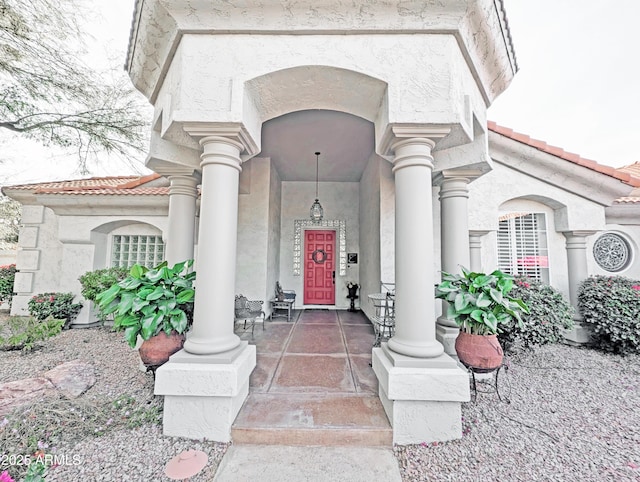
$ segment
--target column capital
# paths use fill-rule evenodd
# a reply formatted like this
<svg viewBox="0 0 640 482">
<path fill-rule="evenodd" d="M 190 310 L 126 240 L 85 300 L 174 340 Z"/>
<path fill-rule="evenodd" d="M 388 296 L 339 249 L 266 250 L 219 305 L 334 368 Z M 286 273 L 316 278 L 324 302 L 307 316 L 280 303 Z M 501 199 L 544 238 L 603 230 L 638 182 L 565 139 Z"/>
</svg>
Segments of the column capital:
<svg viewBox="0 0 640 482">
<path fill-rule="evenodd" d="M 490 230 L 469 230 L 469 236 L 472 237 L 481 237 L 486 235 L 493 231 Z"/>
<path fill-rule="evenodd" d="M 244 125 L 240 123 L 210 122 L 199 122 L 197 123 L 184 123 L 183 128 L 189 135 L 197 139 L 203 145 L 203 139 L 214 137 L 227 138 L 236 142 L 241 146 L 240 153 L 245 153 L 240 156 L 244 162 L 260 152 L 260 148 Z"/>
<path fill-rule="evenodd" d="M 167 177 L 170 182 L 169 193 L 170 196 L 175 195 L 185 195 L 197 198 L 197 186 L 199 182 L 199 179 L 191 175 L 171 175 Z"/>
<path fill-rule="evenodd" d="M 480 170 L 474 169 L 446 169 L 435 174 L 433 181 L 433 185 L 441 185 L 446 182 L 456 180 L 464 181 L 468 184 L 479 177 L 483 174 Z"/>
<path fill-rule="evenodd" d="M 224 165 L 231 167 L 242 172 L 241 166 L 242 162 L 241 154 L 243 147 L 242 143 L 230 137 L 216 136 L 208 136 L 200 139 L 199 142 L 203 149 L 201 156 L 201 166 L 204 170 L 205 166 L 213 164 Z"/>
<path fill-rule="evenodd" d="M 597 230 L 574 230 L 572 231 L 563 231 L 562 233 L 567 239 L 572 238 L 584 238 L 592 235 L 598 232 Z"/>
<path fill-rule="evenodd" d="M 442 180 L 440 184 L 439 199 L 442 201 L 448 198 L 469 198 L 469 188 L 468 190 L 469 178 L 455 177 Z"/>
<path fill-rule="evenodd" d="M 378 149 L 380 154 L 387 157 L 393 156 L 397 146 L 402 145 L 402 140 L 417 139 L 428 139 L 432 142 L 433 146 L 440 140 L 447 136 L 451 130 L 449 127 L 444 127 L 439 125 L 421 124 L 389 124 L 386 128 L 381 138 Z"/>
</svg>

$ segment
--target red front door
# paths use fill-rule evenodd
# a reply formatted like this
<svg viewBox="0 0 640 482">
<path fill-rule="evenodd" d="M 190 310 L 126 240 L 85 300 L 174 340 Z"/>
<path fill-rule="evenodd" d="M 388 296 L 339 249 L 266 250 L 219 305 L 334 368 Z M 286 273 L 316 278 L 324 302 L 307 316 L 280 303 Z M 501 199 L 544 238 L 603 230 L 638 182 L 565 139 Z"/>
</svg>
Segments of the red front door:
<svg viewBox="0 0 640 482">
<path fill-rule="evenodd" d="M 335 286 L 334 282 L 335 270 L 335 231 L 321 230 L 305 230 L 305 237 L 304 266 L 304 304 L 314 304 L 331 305 L 335 304 Z"/>
</svg>

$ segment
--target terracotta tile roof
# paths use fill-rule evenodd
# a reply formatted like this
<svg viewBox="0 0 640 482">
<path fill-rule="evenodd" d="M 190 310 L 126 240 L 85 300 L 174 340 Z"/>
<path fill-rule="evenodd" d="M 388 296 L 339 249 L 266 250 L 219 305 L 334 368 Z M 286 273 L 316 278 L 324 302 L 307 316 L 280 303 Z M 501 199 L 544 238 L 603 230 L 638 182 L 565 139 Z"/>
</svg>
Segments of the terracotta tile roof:
<svg viewBox="0 0 640 482">
<path fill-rule="evenodd" d="M 126 189 L 127 188 L 118 188 L 83 189 L 69 190 L 58 190 L 40 189 L 34 192 L 38 194 L 52 194 L 75 195 L 144 195 L 169 195 L 169 187 L 154 187 Z"/>
<path fill-rule="evenodd" d="M 29 184 L 12 186 L 8 186 L 9 189 L 32 191 L 36 194 L 57 194 L 80 195 L 168 195 L 169 187 L 144 187 L 144 185 L 161 177 L 158 173 L 154 173 L 146 176 L 132 176 L 98 177 L 74 180 Z"/>
<path fill-rule="evenodd" d="M 628 197 L 623 197 L 616 199 L 615 203 L 620 204 L 640 204 L 640 196 L 636 197 L 626 196 Z"/>
<path fill-rule="evenodd" d="M 640 177 L 640 161 L 633 164 L 619 168 L 618 169 L 619 171 L 626 172 L 636 177 Z"/>
<path fill-rule="evenodd" d="M 628 170 L 618 169 L 600 164 L 595 161 L 584 158 L 577 154 L 568 152 L 561 148 L 549 145 L 545 142 L 520 133 L 515 132 L 511 129 L 498 125 L 494 122 L 488 120 L 488 129 L 494 132 L 565 160 L 617 179 L 634 187 L 640 187 L 640 167 L 636 170 Z"/>
</svg>

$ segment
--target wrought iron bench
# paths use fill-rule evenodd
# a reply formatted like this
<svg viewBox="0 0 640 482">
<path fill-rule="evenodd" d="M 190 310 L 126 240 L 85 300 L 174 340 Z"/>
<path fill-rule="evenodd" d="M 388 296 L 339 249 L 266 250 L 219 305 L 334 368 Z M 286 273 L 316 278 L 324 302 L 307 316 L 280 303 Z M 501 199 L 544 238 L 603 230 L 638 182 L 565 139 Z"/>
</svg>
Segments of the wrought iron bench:
<svg viewBox="0 0 640 482">
<path fill-rule="evenodd" d="M 262 318 L 263 331 L 265 328 L 265 320 L 266 316 L 262 306 L 264 301 L 258 300 L 248 300 L 244 295 L 236 295 L 235 300 L 235 313 L 234 328 L 237 328 L 241 321 L 243 324 L 243 330 L 247 331 L 247 323 L 250 323 L 252 336 L 253 337 L 256 319 L 258 318 Z"/>
</svg>

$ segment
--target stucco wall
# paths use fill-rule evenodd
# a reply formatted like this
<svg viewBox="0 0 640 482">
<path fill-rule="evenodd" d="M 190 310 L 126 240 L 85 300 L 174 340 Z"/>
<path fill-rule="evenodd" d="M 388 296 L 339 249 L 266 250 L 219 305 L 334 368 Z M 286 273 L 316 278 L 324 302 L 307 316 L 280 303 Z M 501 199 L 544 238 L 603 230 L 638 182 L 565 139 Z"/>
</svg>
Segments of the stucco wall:
<svg viewBox="0 0 640 482">
<path fill-rule="evenodd" d="M 452 35 L 314 35 L 296 35 L 294 50 L 289 35 L 199 35 L 185 34 L 179 44 L 155 103 L 156 117 L 162 119 L 162 130 L 171 141 L 195 148 L 197 142 L 188 138 L 174 122 L 242 122 L 253 139 L 259 142 L 262 122 L 292 111 L 320 108 L 352 113 L 376 122 L 377 138 L 381 138 L 388 123 L 428 123 L 450 125 L 465 131 L 468 137 L 472 135 L 472 114 L 478 119 L 481 125 L 486 122 L 485 103 L 456 40 Z"/>
<path fill-rule="evenodd" d="M 35 294 L 50 291 L 58 291 L 61 284 L 62 244 L 58 239 L 58 219 L 52 210 L 41 206 L 23 206 L 22 215 L 22 226 L 19 238 L 16 268 L 20 271 L 16 275 L 14 290 L 17 294 L 14 298 L 11 309 L 11 314 L 22 315 L 28 315 L 28 301 Z"/>
<path fill-rule="evenodd" d="M 281 238 L 280 281 L 284 289 L 294 289 L 302 306 L 303 292 L 303 276 L 293 276 L 293 269 L 294 221 L 309 219 L 309 210 L 315 197 L 315 182 L 300 182 L 284 181 L 282 185 L 282 197 Z M 319 184 L 319 199 L 324 211 L 324 220 L 346 220 L 346 252 L 359 252 L 359 230 L 358 226 L 359 210 L 359 182 L 325 182 Z M 358 267 L 355 265 L 347 269 L 347 275 L 342 277 L 336 269 L 336 308 L 348 308 L 349 302 L 346 296 L 348 292 L 346 286 L 346 281 L 353 281 L 358 282 Z"/>
<path fill-rule="evenodd" d="M 267 277 L 266 266 L 268 262 L 269 222 L 269 216 L 271 177 L 271 167 L 269 159 L 255 158 L 243 164 L 243 170 L 241 175 L 244 179 L 242 184 L 249 187 L 248 192 L 239 194 L 238 219 L 238 233 L 235 293 L 244 295 L 251 300 L 264 300 Z"/>
<path fill-rule="evenodd" d="M 395 283 L 395 183 L 392 171 L 391 163 L 385 161 L 380 163 L 380 280 L 389 283 Z"/>
<path fill-rule="evenodd" d="M 360 181 L 359 218 L 359 234 L 361 241 L 359 255 L 359 277 L 360 283 L 359 298 L 359 305 L 369 318 L 373 317 L 373 308 L 368 301 L 367 294 L 379 292 L 381 278 L 380 229 L 381 222 L 380 215 L 381 208 L 380 203 L 380 164 L 385 161 L 374 155 L 369 160 Z"/>
<path fill-rule="evenodd" d="M 166 229 L 167 220 L 166 216 L 139 216 L 128 214 L 126 209 L 116 207 L 112 216 L 101 215 L 97 216 L 87 215 L 57 216 L 52 209 L 37 205 L 23 206 L 23 226 L 20 237 L 17 267 L 20 271 L 17 275 L 15 288 L 17 295 L 13 299 L 12 314 L 28 315 L 27 303 L 32 296 L 38 293 L 59 291 L 76 293 L 76 301 L 81 301 L 79 277 L 86 272 L 108 266 L 109 260 L 109 236 L 115 232 L 149 233 L 160 234 Z M 74 322 L 78 324 L 89 323 L 96 320 L 89 304 L 84 299 L 84 307 Z"/>
<path fill-rule="evenodd" d="M 589 273 L 608 276 L 618 275 L 640 280 L 640 226 L 636 226 L 612 224 L 608 224 L 603 232 L 596 233 L 588 238 L 587 250 L 587 254 Z M 593 246 L 599 236 L 604 232 L 611 232 L 622 236 L 628 243 L 632 252 L 631 262 L 626 268 L 618 272 L 610 272 L 603 269 L 597 264 L 593 255 Z"/>
<path fill-rule="evenodd" d="M 546 216 L 549 247 L 550 283 L 568 297 L 568 273 L 566 247 L 566 239 L 561 231 L 578 230 L 601 230 L 605 228 L 605 211 L 603 206 L 588 199 L 550 185 L 543 181 L 496 162 L 492 171 L 469 184 L 469 230 L 490 230 L 483 240 L 482 264 L 485 271 L 492 271 L 497 265 L 497 238 L 498 218 L 501 213 L 517 211 L 532 212 L 544 212 Z M 593 263 L 589 263 L 591 273 Z M 588 258 L 592 258 L 589 251 Z"/>
<path fill-rule="evenodd" d="M 281 237 L 281 223 L 282 199 L 281 179 L 276 169 L 272 166 L 270 173 L 269 206 L 268 215 L 268 246 L 267 269 L 267 276 L 264 299 L 265 299 L 265 312 L 269 315 L 271 311 L 270 303 L 266 302 L 274 297 L 275 285 L 279 278 L 280 261 L 281 257 L 280 249 Z M 301 303 L 301 299 L 296 301 Z"/>
</svg>

